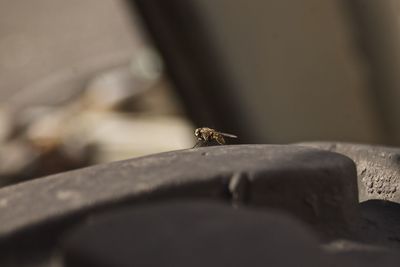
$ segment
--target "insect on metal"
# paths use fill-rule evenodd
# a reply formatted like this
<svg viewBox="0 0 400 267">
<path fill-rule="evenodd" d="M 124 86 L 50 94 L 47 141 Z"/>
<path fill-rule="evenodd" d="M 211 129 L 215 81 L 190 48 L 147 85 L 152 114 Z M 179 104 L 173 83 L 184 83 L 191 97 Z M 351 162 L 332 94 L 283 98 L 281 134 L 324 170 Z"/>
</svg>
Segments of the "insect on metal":
<svg viewBox="0 0 400 267">
<path fill-rule="evenodd" d="M 207 143 L 211 141 L 216 141 L 218 144 L 223 145 L 225 144 L 225 140 L 224 137 L 235 138 L 238 136 L 231 134 L 219 132 L 214 129 L 213 129 L 206 127 L 200 127 L 202 128 L 197 128 L 194 133 L 197 138 L 197 142 L 195 146 L 193 148 L 200 146 Z"/>
</svg>

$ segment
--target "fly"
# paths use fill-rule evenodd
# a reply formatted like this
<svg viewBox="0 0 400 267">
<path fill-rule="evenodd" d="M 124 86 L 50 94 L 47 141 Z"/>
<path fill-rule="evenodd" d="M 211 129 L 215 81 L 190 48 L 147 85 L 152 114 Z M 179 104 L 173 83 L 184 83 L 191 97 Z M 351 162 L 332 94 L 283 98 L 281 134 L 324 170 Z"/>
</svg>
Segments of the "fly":
<svg viewBox="0 0 400 267">
<path fill-rule="evenodd" d="M 197 142 L 194 148 L 202 145 L 207 143 L 211 141 L 216 141 L 218 144 L 223 145 L 226 143 L 224 137 L 235 138 L 238 136 L 231 134 L 219 132 L 214 129 L 212 129 L 207 127 L 203 127 L 201 128 L 197 128 L 195 131 L 195 135 L 197 138 Z"/>
</svg>

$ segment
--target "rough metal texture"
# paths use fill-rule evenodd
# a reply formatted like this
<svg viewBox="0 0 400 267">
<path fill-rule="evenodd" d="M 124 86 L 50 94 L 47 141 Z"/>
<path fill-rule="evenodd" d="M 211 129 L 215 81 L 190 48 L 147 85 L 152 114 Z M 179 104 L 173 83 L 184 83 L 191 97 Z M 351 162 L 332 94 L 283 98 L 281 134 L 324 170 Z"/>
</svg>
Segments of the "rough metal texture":
<svg viewBox="0 0 400 267">
<path fill-rule="evenodd" d="M 371 199 L 380 199 L 400 203 L 400 149 L 396 148 L 380 146 L 364 145 L 347 143 L 313 142 L 308 143 L 301 143 L 300 145 L 317 148 L 331 151 L 341 153 L 353 159 L 357 166 L 359 198 L 360 202 Z"/>
<path fill-rule="evenodd" d="M 359 198 L 360 203 L 359 208 L 361 215 L 361 223 L 356 226 L 353 233 L 358 236 L 358 239 L 371 243 L 383 245 L 400 249 L 400 195 L 399 191 L 400 187 L 400 148 L 346 143 L 324 142 L 301 143 L 302 146 L 318 148 L 341 153 L 353 159 L 357 166 Z"/>
</svg>

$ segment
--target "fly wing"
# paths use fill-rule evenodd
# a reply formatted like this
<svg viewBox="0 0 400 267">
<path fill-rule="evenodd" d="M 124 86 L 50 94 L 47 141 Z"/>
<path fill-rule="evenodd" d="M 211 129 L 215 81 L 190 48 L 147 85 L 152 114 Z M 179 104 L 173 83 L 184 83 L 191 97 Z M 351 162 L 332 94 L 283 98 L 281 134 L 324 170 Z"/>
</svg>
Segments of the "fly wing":
<svg viewBox="0 0 400 267">
<path fill-rule="evenodd" d="M 237 138 L 237 136 L 232 134 L 225 133 L 221 133 L 219 132 L 220 135 L 231 138 Z"/>
</svg>

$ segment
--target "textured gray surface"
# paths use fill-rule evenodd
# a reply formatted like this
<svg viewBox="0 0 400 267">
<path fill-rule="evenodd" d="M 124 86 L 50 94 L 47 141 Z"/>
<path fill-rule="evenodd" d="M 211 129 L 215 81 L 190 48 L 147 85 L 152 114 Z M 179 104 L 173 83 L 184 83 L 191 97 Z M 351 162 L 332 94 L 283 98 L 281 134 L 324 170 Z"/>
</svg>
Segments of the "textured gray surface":
<svg viewBox="0 0 400 267">
<path fill-rule="evenodd" d="M 128 206 L 132 209 L 139 208 L 144 204 L 152 204 L 156 202 L 177 199 L 184 201 L 196 199 L 217 200 L 230 204 L 239 209 L 256 208 L 261 213 L 271 213 L 273 208 L 297 218 L 314 230 L 314 235 L 323 243 L 325 251 L 337 258 L 331 265 L 343 266 L 342 261 L 350 266 L 395 266 L 399 258 L 394 254 L 400 248 L 399 203 L 374 198 L 358 205 L 356 168 L 354 162 L 344 155 L 297 145 L 241 145 L 208 147 L 176 151 L 91 167 L 38 179 L 0 189 L 0 266 L 62 266 L 59 258 L 54 256 L 61 237 L 67 235 L 73 227 L 92 221 L 93 216 L 109 211 L 113 214 L 119 207 Z M 378 158 L 372 157 L 377 177 L 387 171 L 383 161 L 378 168 Z M 285 242 L 291 243 L 290 237 L 285 236 Z M 358 158 L 353 155 L 357 163 Z"/>
<path fill-rule="evenodd" d="M 352 159 L 357 164 L 359 198 L 360 202 L 371 199 L 380 199 L 400 203 L 400 148 L 380 146 L 367 145 L 347 143 L 323 142 L 311 142 L 309 143 L 301 143 L 300 145 L 322 149 L 344 154 Z"/>
<path fill-rule="evenodd" d="M 353 234 L 358 239 L 372 244 L 388 246 L 398 249 L 400 248 L 400 195 L 399 191 L 400 187 L 400 149 L 395 147 L 389 147 L 373 145 L 333 142 L 308 142 L 300 145 L 322 149 L 344 154 L 353 159 L 357 166 L 359 199 L 360 203 L 359 208 L 361 215 L 361 220 L 359 224 L 356 224 Z"/>
<path fill-rule="evenodd" d="M 232 195 L 242 194 L 244 199 L 248 199 L 257 204 L 283 208 L 291 213 L 298 215 L 301 219 L 315 223 L 328 219 L 332 215 L 344 224 L 355 213 L 356 197 L 355 169 L 352 160 L 339 154 L 293 146 L 255 145 L 225 146 L 194 149 L 166 153 L 130 160 L 101 165 L 51 176 L 0 189 L 0 239 L 4 238 L 28 227 L 81 211 L 152 194 L 161 194 L 165 192 L 169 197 L 184 196 L 194 197 L 199 196 L 207 197 L 228 198 Z M 249 180 L 251 186 L 246 190 L 242 189 L 247 183 L 232 184 L 239 176 Z M 329 210 L 329 215 L 323 210 Z"/>
</svg>

